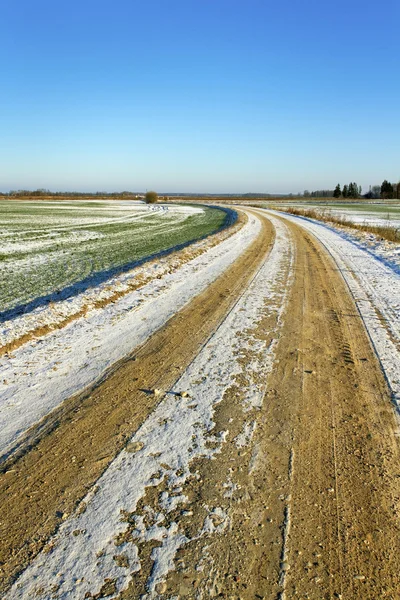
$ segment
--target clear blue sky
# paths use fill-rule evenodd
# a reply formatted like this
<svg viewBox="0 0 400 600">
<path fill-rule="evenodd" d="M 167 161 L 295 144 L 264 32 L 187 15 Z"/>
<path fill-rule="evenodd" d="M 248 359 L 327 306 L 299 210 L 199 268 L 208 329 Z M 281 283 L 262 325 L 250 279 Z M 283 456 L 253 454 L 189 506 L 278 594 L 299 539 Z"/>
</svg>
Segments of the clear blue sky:
<svg viewBox="0 0 400 600">
<path fill-rule="evenodd" d="M 364 186 L 400 178 L 400 40 L 399 36 L 400 4 L 397 0 L 336 0 L 332 3 L 321 0 L 164 0 L 16 0 L 1 3 L 0 190 L 46 187 L 55 190 L 139 190 L 217 192 L 294 192 L 332 186 L 354 180 Z"/>
</svg>

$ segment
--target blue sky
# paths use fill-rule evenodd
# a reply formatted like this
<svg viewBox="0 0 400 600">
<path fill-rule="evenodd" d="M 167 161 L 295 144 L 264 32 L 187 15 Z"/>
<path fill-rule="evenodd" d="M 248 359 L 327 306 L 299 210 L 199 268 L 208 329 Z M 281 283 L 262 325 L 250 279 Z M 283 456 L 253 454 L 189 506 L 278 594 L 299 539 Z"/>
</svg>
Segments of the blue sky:
<svg viewBox="0 0 400 600">
<path fill-rule="evenodd" d="M 63 3 L 52 0 L 16 0 L 1 4 L 0 190 L 47 187 L 53 190 L 140 190 L 212 192 L 291 192 L 328 187 L 354 180 L 366 187 L 371 184 L 400 179 L 400 114 L 399 41 L 400 3 L 396 0 L 371 1 L 270 0 L 69 0 Z"/>
</svg>

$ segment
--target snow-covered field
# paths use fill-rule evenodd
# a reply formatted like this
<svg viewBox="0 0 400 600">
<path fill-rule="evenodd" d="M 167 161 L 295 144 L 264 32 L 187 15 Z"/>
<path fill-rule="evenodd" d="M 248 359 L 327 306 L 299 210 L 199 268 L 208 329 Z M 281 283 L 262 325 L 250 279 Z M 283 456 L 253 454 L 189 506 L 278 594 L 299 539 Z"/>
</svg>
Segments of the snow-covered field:
<svg viewBox="0 0 400 600">
<path fill-rule="evenodd" d="M 127 201 L 79 202 L 70 203 L 58 202 L 40 202 L 0 201 L 0 309 L 8 318 L 10 309 L 25 311 L 38 303 L 38 298 L 48 301 L 76 293 L 75 287 L 87 287 L 108 279 L 112 274 L 147 256 L 203 236 L 219 228 L 225 220 L 225 213 L 211 208 L 168 205 L 148 205 L 138 202 Z"/>
<path fill-rule="evenodd" d="M 395 205 L 395 204 L 386 205 L 382 204 L 370 205 L 356 204 L 354 205 L 341 205 L 333 206 L 328 209 L 331 214 L 335 216 L 344 217 L 349 221 L 359 224 L 390 225 L 400 226 L 400 204 Z"/>
<path fill-rule="evenodd" d="M 400 201 L 391 201 L 385 204 L 384 201 L 379 201 L 367 203 L 358 202 L 350 203 L 343 203 L 330 201 L 325 204 L 309 202 L 295 203 L 282 202 L 282 207 L 295 207 L 301 209 L 314 209 L 326 216 L 331 215 L 334 217 L 344 218 L 348 221 L 357 224 L 368 224 L 384 226 L 390 225 L 400 227 Z"/>
</svg>

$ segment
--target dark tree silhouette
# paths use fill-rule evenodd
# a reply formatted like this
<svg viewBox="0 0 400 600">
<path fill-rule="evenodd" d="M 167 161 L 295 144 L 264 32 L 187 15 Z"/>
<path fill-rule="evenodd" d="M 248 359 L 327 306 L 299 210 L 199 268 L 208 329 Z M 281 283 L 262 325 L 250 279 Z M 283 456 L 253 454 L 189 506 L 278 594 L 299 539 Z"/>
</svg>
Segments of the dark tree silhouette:
<svg viewBox="0 0 400 600">
<path fill-rule="evenodd" d="M 341 189 L 340 184 L 337 184 L 337 185 L 334 191 L 333 195 L 335 198 L 339 198 L 341 195 Z"/>
</svg>

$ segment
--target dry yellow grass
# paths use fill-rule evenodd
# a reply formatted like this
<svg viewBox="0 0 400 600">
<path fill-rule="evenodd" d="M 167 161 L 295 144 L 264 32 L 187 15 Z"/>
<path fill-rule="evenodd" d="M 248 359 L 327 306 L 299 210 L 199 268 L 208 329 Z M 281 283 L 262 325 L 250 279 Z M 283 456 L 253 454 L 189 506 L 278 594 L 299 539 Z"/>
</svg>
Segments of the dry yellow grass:
<svg viewBox="0 0 400 600">
<path fill-rule="evenodd" d="M 388 224 L 378 225 L 370 224 L 366 223 L 362 224 L 352 222 L 351 220 L 344 216 L 333 215 L 330 211 L 326 210 L 321 211 L 313 208 L 299 208 L 291 207 L 286 209 L 279 208 L 279 209 L 294 215 L 315 219 L 325 222 L 329 222 L 337 224 L 341 226 L 359 230 L 374 234 L 391 242 L 400 242 L 400 229 L 395 225 Z"/>
</svg>

